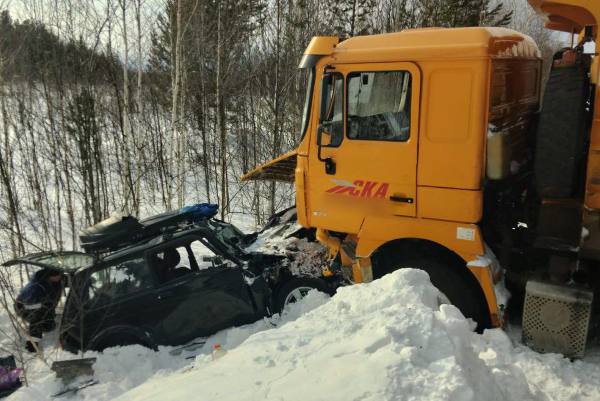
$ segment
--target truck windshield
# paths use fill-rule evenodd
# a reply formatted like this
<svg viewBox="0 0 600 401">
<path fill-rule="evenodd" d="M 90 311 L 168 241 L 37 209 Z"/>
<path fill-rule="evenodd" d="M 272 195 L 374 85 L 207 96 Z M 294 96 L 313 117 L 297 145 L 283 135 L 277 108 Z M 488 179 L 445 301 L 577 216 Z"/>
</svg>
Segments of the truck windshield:
<svg viewBox="0 0 600 401">
<path fill-rule="evenodd" d="M 310 116 L 310 110 L 312 102 L 312 98 L 315 76 L 315 68 L 306 68 L 306 92 L 303 110 L 301 124 L 301 131 L 300 142 L 306 134 L 307 129 Z"/>
</svg>

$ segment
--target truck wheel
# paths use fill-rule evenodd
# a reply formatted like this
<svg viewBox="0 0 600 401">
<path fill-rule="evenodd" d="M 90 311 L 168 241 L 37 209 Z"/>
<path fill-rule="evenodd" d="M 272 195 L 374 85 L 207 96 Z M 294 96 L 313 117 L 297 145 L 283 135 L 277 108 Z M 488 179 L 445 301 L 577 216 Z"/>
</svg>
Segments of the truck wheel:
<svg viewBox="0 0 600 401">
<path fill-rule="evenodd" d="M 439 300 L 440 304 L 449 303 L 457 307 L 465 317 L 473 319 L 477 324 L 476 332 L 481 333 L 484 329 L 491 328 L 491 320 L 487 303 L 482 289 L 474 276 L 466 269 L 458 268 L 449 263 L 442 257 L 414 255 L 403 255 L 397 252 L 386 252 L 373 258 L 374 266 L 374 279 L 380 278 L 384 275 L 403 268 L 412 268 L 426 271 L 429 275 L 431 282 L 441 293 Z"/>
<path fill-rule="evenodd" d="M 535 174 L 536 189 L 541 196 L 547 198 L 566 198 L 577 195 L 582 189 L 587 147 L 589 136 L 586 132 L 586 103 L 589 99 L 590 93 L 590 85 L 586 69 L 580 65 L 571 67 L 553 68 L 547 83 L 536 133 Z"/>
<path fill-rule="evenodd" d="M 273 305 L 276 313 L 280 313 L 290 304 L 297 302 L 305 296 L 310 290 L 314 289 L 329 294 L 330 292 L 325 282 L 321 279 L 309 277 L 293 277 L 284 283 L 275 294 Z"/>
</svg>

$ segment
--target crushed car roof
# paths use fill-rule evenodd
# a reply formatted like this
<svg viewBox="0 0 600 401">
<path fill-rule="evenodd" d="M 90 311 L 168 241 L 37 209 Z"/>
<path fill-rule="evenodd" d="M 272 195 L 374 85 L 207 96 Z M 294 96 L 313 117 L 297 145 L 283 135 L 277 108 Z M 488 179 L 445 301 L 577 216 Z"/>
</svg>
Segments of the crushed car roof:
<svg viewBox="0 0 600 401">
<path fill-rule="evenodd" d="M 205 220 L 185 227 L 181 227 L 177 230 L 159 234 L 155 236 L 127 246 L 107 254 L 103 255 L 73 251 L 53 251 L 36 253 L 30 254 L 4 262 L 2 265 L 6 267 L 21 264 L 27 264 L 44 268 L 59 270 L 64 272 L 73 273 L 79 270 L 90 267 L 99 262 L 109 262 L 126 256 L 135 253 L 141 253 L 151 248 L 165 243 L 192 235 L 197 235 L 201 237 L 208 235 L 216 237 L 215 228 L 211 227 Z M 219 250 L 224 252 L 231 253 L 230 244 L 223 243 Z M 230 255 L 236 259 L 238 255 Z M 224 242 L 217 238 L 218 242 Z M 227 225 L 227 223 L 221 223 L 220 224 Z"/>
<path fill-rule="evenodd" d="M 43 252 L 30 254 L 4 262 L 2 265 L 6 267 L 21 264 L 27 264 L 37 266 L 48 269 L 58 270 L 64 272 L 73 272 L 79 269 L 90 266 L 96 261 L 96 257 L 94 255 L 73 251 L 50 251 L 48 252 Z"/>
</svg>

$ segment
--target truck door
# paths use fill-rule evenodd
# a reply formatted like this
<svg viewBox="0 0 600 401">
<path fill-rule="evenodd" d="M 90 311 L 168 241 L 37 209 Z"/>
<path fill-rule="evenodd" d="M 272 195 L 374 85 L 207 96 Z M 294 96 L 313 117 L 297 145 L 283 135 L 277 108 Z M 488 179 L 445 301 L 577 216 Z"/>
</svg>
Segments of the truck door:
<svg viewBox="0 0 600 401">
<path fill-rule="evenodd" d="M 416 181 L 420 79 L 420 71 L 414 63 L 359 64 L 329 65 L 320 74 L 320 92 L 315 100 L 318 118 L 314 118 L 307 178 L 307 194 L 310 224 L 316 227 L 357 234 L 365 216 L 416 216 Z"/>
</svg>

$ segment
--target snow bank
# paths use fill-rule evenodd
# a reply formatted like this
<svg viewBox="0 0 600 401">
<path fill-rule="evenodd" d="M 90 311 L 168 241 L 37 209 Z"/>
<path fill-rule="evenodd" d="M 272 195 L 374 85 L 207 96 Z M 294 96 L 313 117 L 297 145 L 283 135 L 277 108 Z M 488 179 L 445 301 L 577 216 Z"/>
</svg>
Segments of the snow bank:
<svg viewBox="0 0 600 401">
<path fill-rule="evenodd" d="M 214 345 L 219 344 L 227 350 L 237 347 L 250 336 L 260 331 L 273 329 L 296 319 L 303 314 L 323 304 L 330 297 L 321 293 L 315 292 L 301 302 L 291 305 L 283 316 L 276 315 L 244 326 L 224 330 L 206 339 L 206 343 L 198 348 L 160 347 L 158 353 L 138 345 L 109 348 L 102 353 L 86 352 L 84 357 L 96 357 L 97 361 L 94 366 L 94 377 L 99 383 L 74 394 L 70 393 L 60 397 L 51 397 L 65 388 L 47 365 L 40 360 L 34 359 L 29 362 L 28 376 L 30 383 L 30 387 L 24 387 L 7 399 L 9 401 L 35 401 L 63 399 L 68 400 L 102 401 L 112 399 L 150 379 L 159 383 L 167 375 L 188 370 L 193 367 L 193 359 L 197 354 L 210 358 Z M 49 361 L 75 359 L 75 355 L 57 349 L 51 346 L 53 338 L 44 338 L 44 346 Z M 88 378 L 81 378 L 80 383 Z"/>
<path fill-rule="evenodd" d="M 87 352 L 85 357 L 98 357 L 94 367 L 95 373 L 94 377 L 99 383 L 77 393 L 75 398 L 70 394 L 65 395 L 62 399 L 72 399 L 96 401 L 113 399 L 128 390 L 141 384 L 153 376 L 159 376 L 167 372 L 185 366 L 187 361 L 183 358 L 171 355 L 167 352 L 154 352 L 141 346 L 116 347 L 106 350 L 104 354 L 92 352 Z M 31 386 L 22 388 L 6 400 L 32 401 L 55 400 L 52 396 L 63 389 L 62 383 L 56 379 L 54 373 L 40 361 L 36 361 L 36 363 L 31 365 L 28 374 Z M 74 359 L 75 355 L 64 352 L 59 352 L 51 359 Z"/>
<path fill-rule="evenodd" d="M 502 330 L 488 330 L 482 336 L 472 332 L 473 324 L 451 305 L 438 305 L 438 293 L 424 272 L 407 269 L 398 271 L 372 283 L 341 288 L 333 298 L 314 291 L 290 308 L 284 316 L 261 320 L 253 324 L 225 330 L 209 338 L 200 349 L 177 352 L 174 347 L 161 347 L 157 353 L 138 346 L 107 349 L 103 354 L 85 353 L 98 358 L 95 369 L 98 384 L 58 399 L 103 401 L 117 398 L 121 400 L 303 400 L 421 400 L 482 401 L 493 400 L 600 401 L 600 365 L 580 361 L 572 362 L 555 354 L 541 355 L 519 345 L 515 346 Z M 31 401 L 52 400 L 51 395 L 59 391 L 61 385 L 41 362 L 30 367 L 32 385 L 13 394 L 8 400 Z M 217 342 L 227 353 L 215 361 L 210 353 Z M 54 351 L 53 359 L 65 359 L 70 354 Z"/>
<path fill-rule="evenodd" d="M 515 348 L 502 330 L 491 330 L 481 336 L 472 332 L 473 325 L 454 306 L 437 304 L 437 292 L 424 272 L 406 269 L 398 271 L 372 283 L 341 288 L 329 302 L 313 293 L 295 307 L 310 305 L 308 312 L 276 329 L 263 331 L 253 335 L 236 348 L 229 347 L 226 355 L 214 361 L 208 354 L 197 357 L 193 369 L 163 378 L 156 378 L 122 396 L 119 400 L 179 400 L 188 399 L 211 400 L 440 400 L 464 401 L 475 400 L 600 400 L 600 367 L 581 362 L 572 363 L 557 355 L 541 355 L 522 347 Z"/>
</svg>

